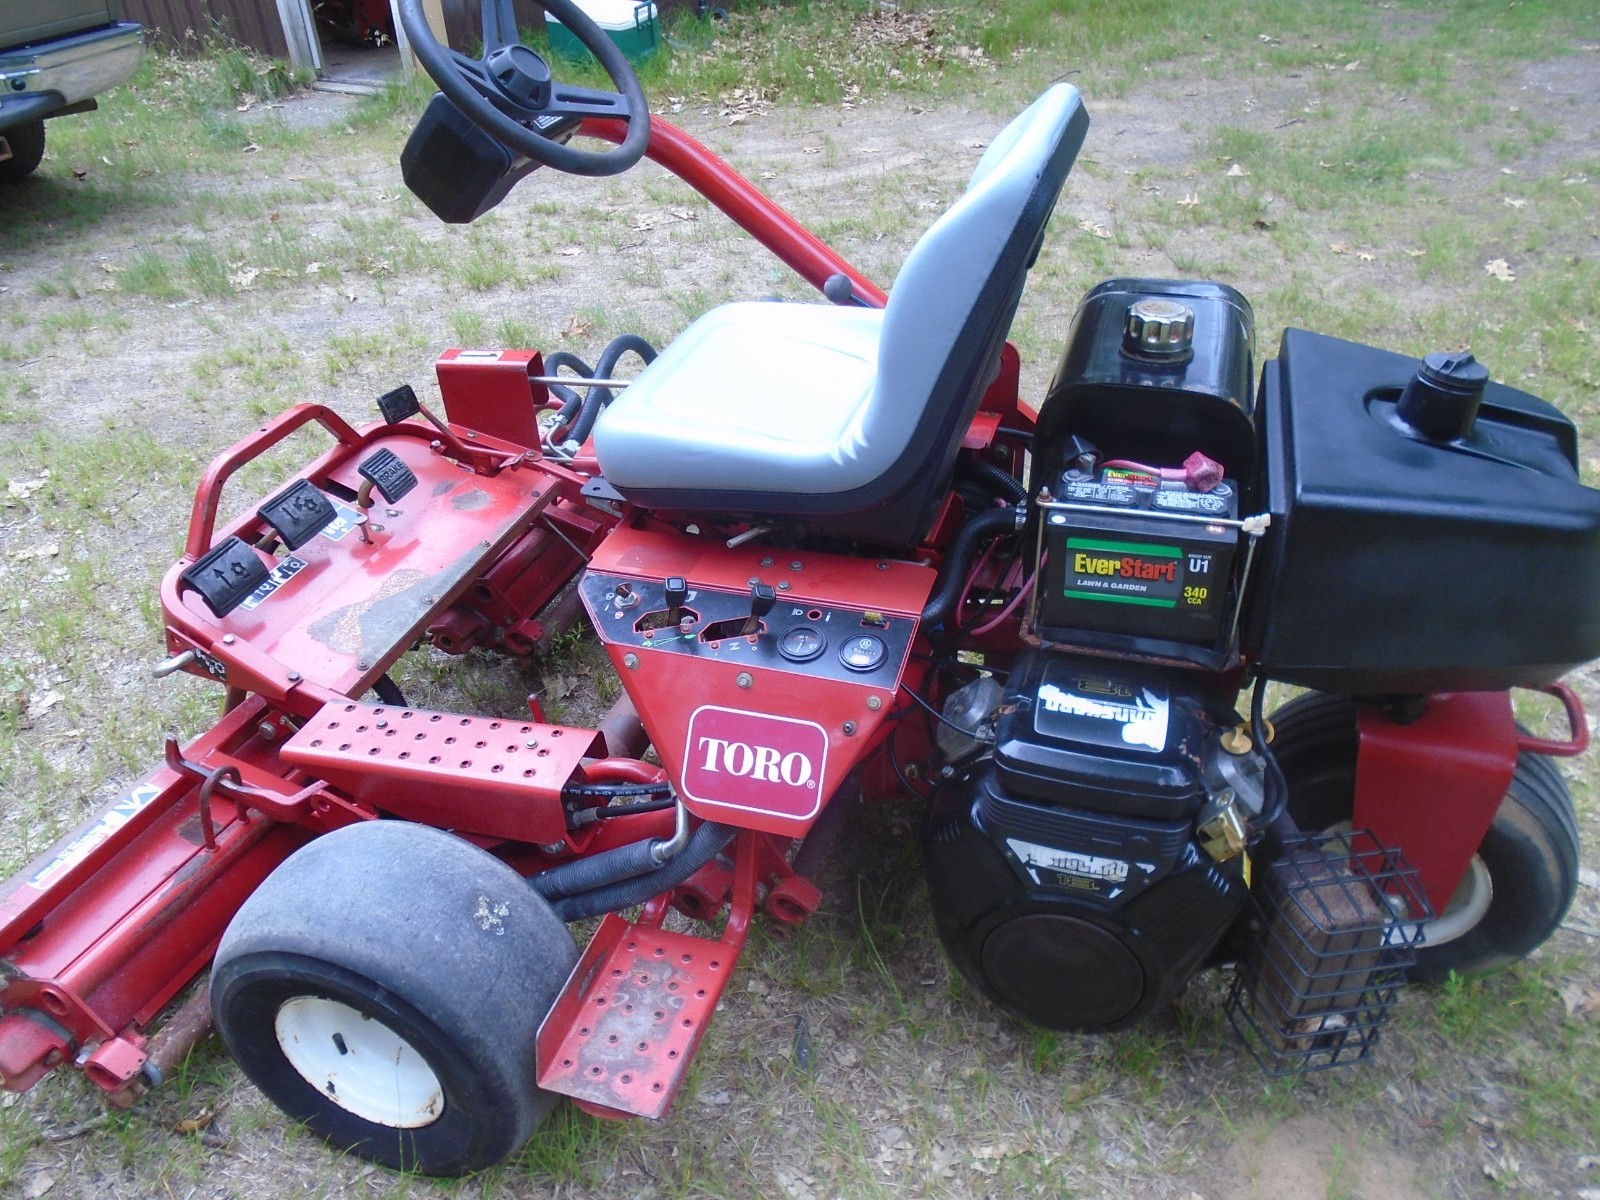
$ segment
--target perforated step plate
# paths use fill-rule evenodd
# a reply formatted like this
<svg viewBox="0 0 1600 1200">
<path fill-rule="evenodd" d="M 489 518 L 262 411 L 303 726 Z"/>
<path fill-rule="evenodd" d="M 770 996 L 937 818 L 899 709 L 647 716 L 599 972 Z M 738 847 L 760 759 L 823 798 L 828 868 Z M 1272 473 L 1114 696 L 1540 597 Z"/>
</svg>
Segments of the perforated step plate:
<svg viewBox="0 0 1600 1200">
<path fill-rule="evenodd" d="M 389 813 L 458 830 L 544 844 L 562 841 L 567 835 L 560 791 L 585 757 L 600 754 L 602 744 L 595 730 L 344 701 L 327 704 L 283 746 L 281 757 Z"/>
<path fill-rule="evenodd" d="M 604 919 L 542 1027 L 538 1039 L 539 1083 L 542 1088 L 572 1097 L 585 1107 L 654 1118 L 666 1113 L 720 998 L 737 956 L 737 950 L 721 942 L 634 925 L 614 913 Z"/>
</svg>

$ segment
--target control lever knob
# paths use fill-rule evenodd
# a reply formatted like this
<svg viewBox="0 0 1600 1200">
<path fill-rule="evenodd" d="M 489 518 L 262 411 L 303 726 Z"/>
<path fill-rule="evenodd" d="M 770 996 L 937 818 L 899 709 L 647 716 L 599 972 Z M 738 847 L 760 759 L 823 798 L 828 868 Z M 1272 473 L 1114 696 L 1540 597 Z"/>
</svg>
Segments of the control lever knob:
<svg viewBox="0 0 1600 1200">
<path fill-rule="evenodd" d="M 668 625 L 676 626 L 681 618 L 681 610 L 688 597 L 688 585 L 685 577 L 673 576 L 664 580 L 664 594 L 668 609 Z"/>
<path fill-rule="evenodd" d="M 746 622 L 742 632 L 745 636 L 756 635 L 759 631 L 761 618 L 767 615 L 773 608 L 776 602 L 776 589 L 771 585 L 758 583 L 752 585 L 750 599 L 751 604 L 750 615 Z"/>
</svg>

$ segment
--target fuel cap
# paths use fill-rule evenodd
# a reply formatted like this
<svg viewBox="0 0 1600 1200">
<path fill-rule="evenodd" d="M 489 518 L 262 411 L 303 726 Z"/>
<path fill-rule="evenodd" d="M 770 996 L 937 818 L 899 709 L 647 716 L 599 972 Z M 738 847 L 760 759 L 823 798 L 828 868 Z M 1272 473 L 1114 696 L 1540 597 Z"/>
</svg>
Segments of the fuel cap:
<svg viewBox="0 0 1600 1200">
<path fill-rule="evenodd" d="M 1163 298 L 1144 298 L 1129 306 L 1124 335 L 1124 348 L 1132 354 L 1165 358 L 1186 354 L 1192 350 L 1195 316 L 1193 309 L 1179 301 Z"/>
</svg>

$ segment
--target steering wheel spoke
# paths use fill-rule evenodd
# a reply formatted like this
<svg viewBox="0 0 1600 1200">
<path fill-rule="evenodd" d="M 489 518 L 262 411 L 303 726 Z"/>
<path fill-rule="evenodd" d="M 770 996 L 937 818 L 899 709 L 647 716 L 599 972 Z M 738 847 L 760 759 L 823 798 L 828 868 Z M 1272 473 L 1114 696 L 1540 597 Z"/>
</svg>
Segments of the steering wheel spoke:
<svg viewBox="0 0 1600 1200">
<path fill-rule="evenodd" d="M 483 46 L 483 57 L 487 58 L 495 51 L 519 41 L 517 22 L 512 0 L 481 0 L 481 22 Z"/>
<path fill-rule="evenodd" d="M 632 115 L 627 98 L 618 93 L 557 82 L 553 85 L 551 99 L 543 112 L 552 114 L 582 118 L 591 117 L 606 117 L 627 119 Z"/>
</svg>

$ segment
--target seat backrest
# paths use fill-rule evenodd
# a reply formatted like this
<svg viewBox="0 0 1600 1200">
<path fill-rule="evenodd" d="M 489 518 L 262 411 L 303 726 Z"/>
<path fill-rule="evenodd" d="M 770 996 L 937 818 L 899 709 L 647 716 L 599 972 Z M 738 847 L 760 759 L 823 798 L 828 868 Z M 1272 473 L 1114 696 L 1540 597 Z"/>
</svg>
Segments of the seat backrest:
<svg viewBox="0 0 1600 1200">
<path fill-rule="evenodd" d="M 946 489 L 960 443 L 997 369 L 1000 353 L 1016 312 L 1027 273 L 1037 255 L 1050 214 L 1086 134 L 1089 120 L 1076 87 L 1058 83 L 1020 114 L 994 140 L 979 161 L 961 198 L 919 238 L 896 279 L 885 311 L 873 398 L 860 417 L 859 441 L 875 448 L 901 447 L 874 488 L 887 506 L 873 523 L 882 540 L 910 542 L 924 534 Z"/>
</svg>

